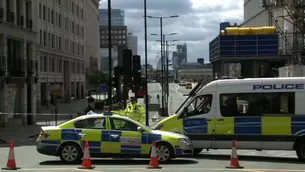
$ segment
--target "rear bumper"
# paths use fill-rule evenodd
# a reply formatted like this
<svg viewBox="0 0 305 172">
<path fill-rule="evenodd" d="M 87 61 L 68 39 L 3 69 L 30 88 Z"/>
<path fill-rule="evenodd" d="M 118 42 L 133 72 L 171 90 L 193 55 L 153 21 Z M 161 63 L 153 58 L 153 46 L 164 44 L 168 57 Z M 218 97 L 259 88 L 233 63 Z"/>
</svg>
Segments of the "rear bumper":
<svg viewBox="0 0 305 172">
<path fill-rule="evenodd" d="M 45 150 L 38 148 L 37 149 L 37 150 L 40 154 L 52 156 L 58 156 L 58 152 L 57 151 Z"/>
</svg>

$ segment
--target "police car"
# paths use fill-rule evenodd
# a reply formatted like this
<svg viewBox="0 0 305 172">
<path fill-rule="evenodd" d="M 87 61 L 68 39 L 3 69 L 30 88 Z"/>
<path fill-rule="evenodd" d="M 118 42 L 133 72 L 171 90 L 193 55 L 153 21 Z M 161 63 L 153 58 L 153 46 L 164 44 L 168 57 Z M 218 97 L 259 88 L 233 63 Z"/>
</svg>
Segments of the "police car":
<svg viewBox="0 0 305 172">
<path fill-rule="evenodd" d="M 160 130 L 181 133 L 189 137 L 193 143 L 194 149 L 194 154 L 200 153 L 204 149 L 231 149 L 231 145 L 233 139 L 237 141 L 237 148 L 242 149 L 267 150 L 295 150 L 299 158 L 305 162 L 305 77 L 292 77 L 286 78 L 262 78 L 232 79 L 220 79 L 208 83 L 203 80 L 190 92 L 188 97 L 175 114 L 157 123 L 153 128 Z"/>
<path fill-rule="evenodd" d="M 150 153 L 152 142 L 156 140 L 156 147 L 158 158 L 161 163 L 167 162 L 176 157 L 188 155 L 192 155 L 193 147 L 188 137 L 176 133 L 153 130 L 148 127 L 128 118 L 108 112 L 103 114 L 94 114 L 77 117 L 58 126 L 51 126 L 41 127 L 41 133 L 37 140 L 37 151 L 42 154 L 54 156 L 59 156 L 61 160 L 67 163 L 71 163 L 79 161 L 83 157 L 84 145 L 86 140 L 88 139 L 91 157 L 118 157 L 122 158 L 126 157 L 133 158 L 146 158 L 150 157 Z"/>
</svg>

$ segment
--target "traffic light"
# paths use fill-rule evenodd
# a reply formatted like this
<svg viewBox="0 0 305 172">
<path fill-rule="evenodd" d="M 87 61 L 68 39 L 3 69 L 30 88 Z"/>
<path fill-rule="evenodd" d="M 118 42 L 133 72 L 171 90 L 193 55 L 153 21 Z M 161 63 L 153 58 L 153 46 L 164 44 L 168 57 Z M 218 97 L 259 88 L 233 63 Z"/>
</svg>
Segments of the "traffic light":
<svg viewBox="0 0 305 172">
<path fill-rule="evenodd" d="M 133 58 L 133 72 L 135 73 L 141 71 L 141 57 L 138 55 L 134 55 Z"/>
</svg>

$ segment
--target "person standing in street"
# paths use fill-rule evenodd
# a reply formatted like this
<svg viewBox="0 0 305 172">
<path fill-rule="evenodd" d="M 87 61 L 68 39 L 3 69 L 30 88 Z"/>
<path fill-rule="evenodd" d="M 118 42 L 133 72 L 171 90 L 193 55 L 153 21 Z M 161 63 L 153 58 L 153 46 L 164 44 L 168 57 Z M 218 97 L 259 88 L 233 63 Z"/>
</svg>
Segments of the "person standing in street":
<svg viewBox="0 0 305 172">
<path fill-rule="evenodd" d="M 130 100 L 130 104 L 128 104 L 125 110 L 125 115 L 130 118 L 140 123 L 145 125 L 146 117 L 145 108 L 142 106 L 137 102 L 137 98 L 135 97 L 131 97 Z"/>
<path fill-rule="evenodd" d="M 84 110 L 84 115 L 85 115 L 89 114 L 87 113 L 91 111 L 91 112 L 95 113 L 95 99 L 93 97 L 89 97 L 88 100 L 88 104 L 86 108 Z"/>
</svg>

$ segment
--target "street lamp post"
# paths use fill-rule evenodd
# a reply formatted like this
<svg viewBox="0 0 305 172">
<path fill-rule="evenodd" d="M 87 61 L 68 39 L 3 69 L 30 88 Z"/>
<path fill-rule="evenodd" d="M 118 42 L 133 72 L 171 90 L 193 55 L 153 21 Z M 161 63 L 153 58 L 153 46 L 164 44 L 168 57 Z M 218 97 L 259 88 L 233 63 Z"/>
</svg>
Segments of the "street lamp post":
<svg viewBox="0 0 305 172">
<path fill-rule="evenodd" d="M 145 93 L 146 91 L 145 96 L 145 106 L 146 112 L 145 110 L 146 114 L 146 125 L 149 126 L 149 109 L 148 98 L 149 100 L 148 95 L 148 68 L 147 64 L 148 65 L 147 48 L 147 0 L 144 0 L 144 25 L 145 33 L 144 31 L 145 43 L 145 80 L 146 84 Z"/>
<path fill-rule="evenodd" d="M 165 96 L 164 97 L 165 92 L 164 89 L 167 90 L 165 87 L 165 78 L 164 80 L 166 70 L 165 65 L 166 65 L 165 58 L 166 60 L 165 47 L 165 36 L 168 35 L 175 35 L 178 33 L 163 34 L 162 23 L 162 18 L 165 18 L 165 17 L 157 17 L 160 18 L 161 33 L 160 35 L 156 34 L 152 34 L 150 35 L 156 36 L 160 36 L 161 38 L 160 42 L 161 42 L 161 76 L 161 108 L 162 108 L 161 112 L 161 116 L 168 116 L 168 109 L 165 113 L 165 108 L 167 108 L 167 105 L 165 105 Z M 172 17 L 167 17 L 168 18 L 172 18 L 177 17 L 179 16 L 170 16 Z M 168 94 L 166 98 L 167 101 L 166 102 L 168 102 Z M 149 17 L 152 18 L 158 18 L 156 17 Z"/>
<path fill-rule="evenodd" d="M 112 14 L 111 5 L 111 0 L 108 0 L 108 49 L 109 47 L 108 51 L 109 59 L 108 65 L 109 69 L 108 81 L 108 99 L 110 103 L 109 104 L 110 110 L 112 106 L 112 38 L 111 27 L 112 23 L 111 18 Z"/>
<path fill-rule="evenodd" d="M 167 90 L 166 88 L 167 94 L 167 101 L 169 97 L 169 76 L 168 78 L 169 74 L 169 47 L 168 42 L 174 42 L 178 40 L 169 40 L 171 41 L 166 41 L 165 45 L 166 47 L 166 69 L 167 77 L 166 84 L 167 88 L 166 86 Z"/>
</svg>

